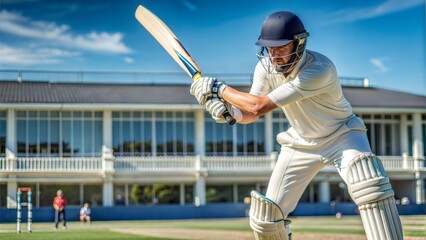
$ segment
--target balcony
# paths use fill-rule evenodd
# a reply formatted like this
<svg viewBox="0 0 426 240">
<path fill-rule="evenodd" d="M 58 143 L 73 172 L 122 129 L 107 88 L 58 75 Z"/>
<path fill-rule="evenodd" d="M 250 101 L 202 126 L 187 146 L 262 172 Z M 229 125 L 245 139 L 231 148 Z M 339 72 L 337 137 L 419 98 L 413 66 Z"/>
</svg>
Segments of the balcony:
<svg viewBox="0 0 426 240">
<path fill-rule="evenodd" d="M 232 173 L 237 174 L 255 173 L 256 174 L 269 174 L 275 165 L 277 155 L 274 153 L 270 155 L 256 156 L 173 156 L 109 157 L 88 158 L 81 157 L 77 158 L 39 157 L 7 157 L 0 158 L 0 173 L 73 173 L 101 173 L 107 171 L 125 174 L 130 173 L 146 172 L 153 173 L 159 172 L 170 173 L 181 173 L 204 172 L 220 174 Z M 403 172 L 426 171 L 423 160 L 416 160 L 412 157 L 394 156 L 380 156 L 384 166 L 388 172 Z M 332 166 L 328 166 L 322 171 L 333 171 Z"/>
</svg>

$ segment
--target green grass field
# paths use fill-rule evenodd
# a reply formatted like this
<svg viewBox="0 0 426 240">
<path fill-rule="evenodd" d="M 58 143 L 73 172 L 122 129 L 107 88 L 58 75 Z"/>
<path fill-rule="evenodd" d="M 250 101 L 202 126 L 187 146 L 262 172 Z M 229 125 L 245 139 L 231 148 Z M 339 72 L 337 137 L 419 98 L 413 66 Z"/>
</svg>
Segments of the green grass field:
<svg viewBox="0 0 426 240">
<path fill-rule="evenodd" d="M 83 225 L 78 222 L 69 222 L 67 231 L 62 230 L 54 231 L 53 227 L 53 223 L 33 223 L 33 233 L 30 234 L 26 232 L 26 223 L 22 224 L 23 233 L 19 234 L 16 233 L 16 224 L 10 223 L 4 224 L 0 224 L 0 239 L 37 239 L 41 240 L 56 239 L 75 239 L 96 240 L 94 239 L 129 240 L 137 239 L 144 240 L 208 239 L 252 239 L 251 230 L 248 224 L 248 219 L 224 219 L 219 220 L 187 220 L 165 221 L 123 221 L 95 222 L 91 225 Z M 346 216 L 341 219 L 337 219 L 333 217 L 302 217 L 292 218 L 292 230 L 296 239 L 350 239 L 365 239 L 364 232 L 361 221 L 358 216 Z M 420 216 L 402 216 L 402 220 L 406 239 L 424 239 L 426 236 L 426 215 Z"/>
</svg>

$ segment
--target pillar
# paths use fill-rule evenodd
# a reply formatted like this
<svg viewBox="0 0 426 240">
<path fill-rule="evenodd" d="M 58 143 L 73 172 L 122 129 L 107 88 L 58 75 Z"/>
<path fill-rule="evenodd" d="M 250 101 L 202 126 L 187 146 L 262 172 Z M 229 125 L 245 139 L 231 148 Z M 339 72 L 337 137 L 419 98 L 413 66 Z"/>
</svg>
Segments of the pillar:
<svg viewBox="0 0 426 240">
<path fill-rule="evenodd" d="M 408 138 L 407 119 L 407 114 L 401 114 L 400 125 L 400 147 L 401 153 L 406 153 L 408 154 Z"/>
<path fill-rule="evenodd" d="M 115 170 L 114 169 L 114 157 L 111 149 L 106 147 L 107 146 L 103 146 L 102 153 L 102 165 L 104 181 L 103 186 L 103 206 L 114 206 L 113 185 L 113 175 Z"/>
<path fill-rule="evenodd" d="M 108 110 L 104 110 L 103 115 L 103 146 L 107 148 L 112 149 L 112 111 Z"/>
<path fill-rule="evenodd" d="M 180 183 L 180 188 L 179 186 L 180 192 L 180 205 L 185 205 L 185 185 L 184 183 Z"/>
<path fill-rule="evenodd" d="M 16 178 L 16 176 L 9 176 L 9 179 L 7 183 L 7 208 L 16 208 L 17 206 L 17 202 L 16 197 L 18 185 Z"/>
<path fill-rule="evenodd" d="M 329 203 L 330 201 L 330 183 L 327 181 L 322 181 L 319 186 L 319 201 L 322 203 Z"/>
<path fill-rule="evenodd" d="M 424 157 L 423 148 L 424 141 L 422 133 L 422 124 L 421 113 L 414 113 L 413 116 L 413 154 L 416 184 L 416 203 L 421 204 L 425 203 L 425 194 L 424 185 L 422 177 L 420 170 L 424 165 L 424 161 L 425 161 Z"/>
<path fill-rule="evenodd" d="M 201 206 L 206 204 L 206 193 L 205 195 L 206 189 L 206 181 L 207 173 L 202 164 L 202 160 L 200 155 L 197 155 L 196 158 L 196 167 L 195 165 L 196 171 L 195 194 L 194 199 L 195 197 L 194 202 L 196 206 Z"/>
<path fill-rule="evenodd" d="M 205 124 L 204 113 L 205 113 L 204 109 L 199 109 L 195 110 L 195 150 L 196 154 L 204 156 L 205 154 Z"/>
</svg>

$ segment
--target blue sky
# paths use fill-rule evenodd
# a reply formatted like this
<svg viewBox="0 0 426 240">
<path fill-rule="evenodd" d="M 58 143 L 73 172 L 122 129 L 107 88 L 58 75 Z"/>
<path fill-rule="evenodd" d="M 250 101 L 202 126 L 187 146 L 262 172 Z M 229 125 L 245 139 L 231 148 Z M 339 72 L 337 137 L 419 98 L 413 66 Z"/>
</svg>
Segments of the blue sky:
<svg viewBox="0 0 426 240">
<path fill-rule="evenodd" d="M 73 1 L 67 0 L 58 1 L 50 0 L 0 0 L 0 69 L 92 70 L 156 71 L 181 72 L 180 68 L 134 18 L 134 10 L 141 3 L 162 19 L 175 33 L 194 58 L 205 73 L 242 73 L 251 74 L 257 62 L 256 54 L 258 47 L 254 44 L 259 34 L 262 23 L 266 16 L 276 11 L 285 10 L 293 11 L 301 18 L 310 34 L 307 48 L 321 53 L 329 57 L 335 64 L 340 76 L 369 78 L 370 84 L 374 86 L 417 94 L 426 95 L 425 0 L 376 0 L 364 1 L 314 0 L 310 1 L 290 0 L 285 1 L 271 0 L 254 1 L 242 0 L 228 1 L 220 0 L 213 1 L 203 0 L 124 0 L 120 1 L 100 0 Z"/>
</svg>

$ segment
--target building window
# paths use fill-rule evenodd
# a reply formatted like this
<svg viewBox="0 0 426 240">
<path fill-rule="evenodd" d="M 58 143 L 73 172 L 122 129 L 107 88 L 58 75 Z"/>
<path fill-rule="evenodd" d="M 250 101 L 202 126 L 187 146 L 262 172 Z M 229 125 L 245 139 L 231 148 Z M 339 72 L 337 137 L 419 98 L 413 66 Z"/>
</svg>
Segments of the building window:
<svg viewBox="0 0 426 240">
<path fill-rule="evenodd" d="M 290 126 L 288 121 L 285 115 L 282 110 L 272 111 L 272 121 L 273 127 L 272 125 L 273 130 L 274 144 L 273 150 L 277 152 L 280 152 L 281 148 L 281 145 L 275 140 L 275 136 L 281 132 L 287 131 Z"/>
<path fill-rule="evenodd" d="M 362 118 L 365 123 L 367 130 L 367 136 L 371 147 L 373 152 L 378 155 L 400 155 L 401 153 L 399 146 L 400 144 L 400 116 L 396 114 L 375 114 L 373 119 L 370 114 L 356 114 Z"/>
<path fill-rule="evenodd" d="M 264 118 L 262 117 L 254 123 L 248 124 L 239 124 L 232 126 L 225 124 L 217 124 L 207 112 L 205 115 L 205 128 L 206 150 L 207 155 L 220 155 L 224 156 L 229 155 L 259 155 L 265 154 L 265 127 Z"/>
<path fill-rule="evenodd" d="M 4 157 L 5 155 L 6 148 L 6 144 L 7 126 L 6 111 L 0 111 L 0 157 Z"/>
<path fill-rule="evenodd" d="M 207 185 L 206 188 L 206 202 L 209 203 L 229 202 L 233 202 L 233 186 L 231 185 Z"/>
<path fill-rule="evenodd" d="M 167 155 L 173 156 L 186 155 L 192 155 L 194 152 L 194 117 L 192 112 L 162 111 L 135 112 L 127 111 L 112 113 L 113 137 L 113 143 L 114 155 L 119 156 L 145 156 L 158 155 L 162 156 Z"/>
<path fill-rule="evenodd" d="M 240 184 L 236 187 L 238 187 L 238 202 L 242 203 L 246 203 L 250 201 L 251 194 L 251 191 L 255 190 L 256 187 L 255 184 Z"/>
<path fill-rule="evenodd" d="M 18 156 L 37 157 L 92 157 L 101 155 L 103 137 L 102 132 L 102 112 L 90 111 L 17 111 L 17 140 Z"/>
</svg>

